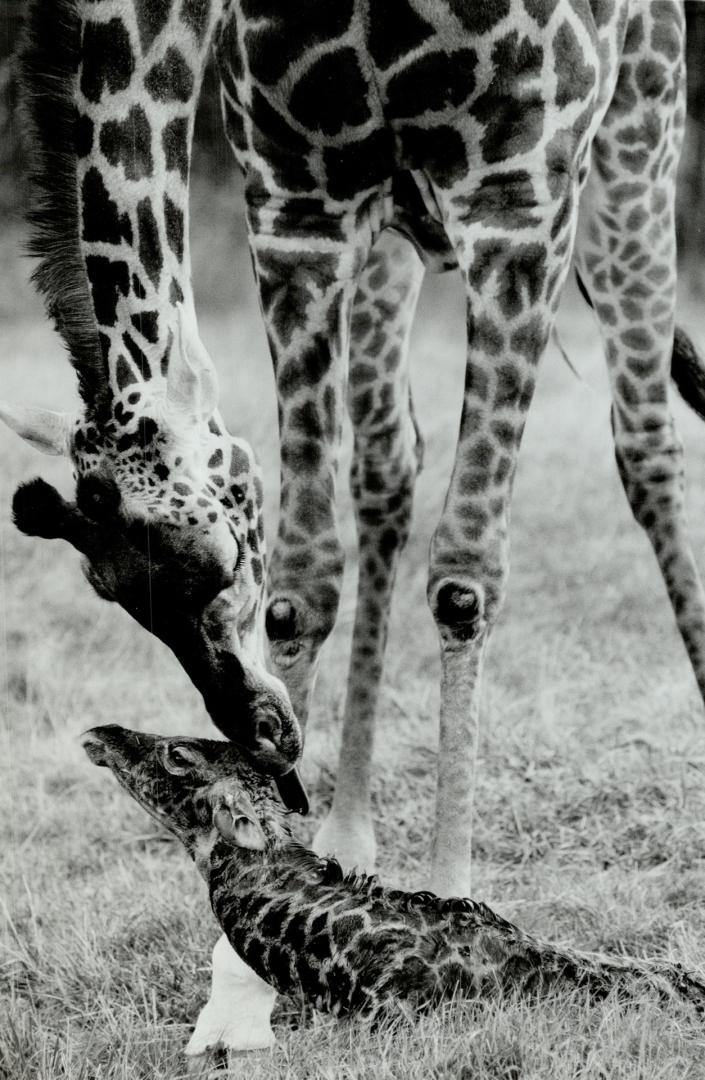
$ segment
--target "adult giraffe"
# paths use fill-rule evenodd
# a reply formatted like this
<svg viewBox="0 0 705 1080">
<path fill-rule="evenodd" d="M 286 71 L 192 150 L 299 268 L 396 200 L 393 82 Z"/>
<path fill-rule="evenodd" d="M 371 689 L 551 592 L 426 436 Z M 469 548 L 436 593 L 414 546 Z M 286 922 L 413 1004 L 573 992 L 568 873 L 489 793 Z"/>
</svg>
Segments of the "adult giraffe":
<svg viewBox="0 0 705 1080">
<path fill-rule="evenodd" d="M 245 175 L 251 248 L 278 384 L 282 454 L 281 517 L 270 569 L 267 620 L 271 670 L 286 683 L 295 714 L 305 724 L 320 648 L 336 618 L 343 559 L 335 519 L 335 479 L 348 369 L 356 452 L 352 479 L 361 550 L 358 604 L 337 793 L 317 847 L 335 850 L 345 862 L 369 863 L 375 854 L 368 795 L 372 732 L 394 572 L 407 533 L 420 446 L 408 390 L 406 347 L 423 265 L 460 265 L 468 294 L 468 361 L 457 459 L 432 549 L 428 596 L 439 631 L 443 672 L 437 809 L 431 884 L 444 895 L 469 892 L 471 802 L 482 660 L 506 588 L 510 494 L 521 433 L 576 236 L 578 195 L 584 190 L 576 257 L 605 338 L 614 395 L 613 417 L 619 468 L 634 512 L 654 544 L 701 690 L 705 690 L 705 606 L 683 515 L 682 453 L 667 402 L 670 364 L 690 404 L 702 404 L 702 366 L 684 336 L 674 336 L 673 197 L 683 118 L 683 20 L 677 0 L 307 0 L 294 6 L 273 0 L 44 0 L 33 5 L 25 74 L 40 149 L 39 278 L 78 372 L 86 411 L 69 434 L 56 417 L 5 408 L 4 419 L 44 448 L 68 447 L 78 474 L 76 511 L 35 485 L 17 501 L 18 523 L 28 531 L 65 535 L 88 555 L 93 582 L 149 623 L 136 597 L 144 592 L 146 521 L 157 535 L 165 570 L 160 599 L 170 616 L 158 627 L 198 682 L 215 691 L 217 723 L 228 694 L 241 694 L 243 664 L 232 677 L 239 601 L 251 612 L 262 585 L 239 577 L 238 552 L 248 546 L 251 529 L 233 546 L 234 513 L 217 451 L 227 460 L 229 445 L 219 422 L 208 419 L 215 403 L 213 367 L 198 337 L 189 280 L 186 186 L 194 106 L 209 42 L 214 38 L 221 73 L 226 130 Z M 249 736 L 279 770 L 297 749 L 295 727 L 277 682 L 275 716 Z M 181 570 L 192 584 L 187 612 L 172 597 Z M 206 1024 L 191 1049 L 213 1041 Z M 227 1030 L 225 1042 L 242 1046 L 242 1036 Z M 210 594 L 197 593 L 206 568 Z"/>
</svg>

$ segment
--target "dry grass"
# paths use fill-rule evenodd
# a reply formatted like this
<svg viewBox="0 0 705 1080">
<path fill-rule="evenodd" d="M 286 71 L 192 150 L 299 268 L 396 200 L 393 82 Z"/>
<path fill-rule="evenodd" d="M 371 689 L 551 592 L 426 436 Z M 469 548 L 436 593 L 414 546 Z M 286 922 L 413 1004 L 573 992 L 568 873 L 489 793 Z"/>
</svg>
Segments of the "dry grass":
<svg viewBox="0 0 705 1080">
<path fill-rule="evenodd" d="M 572 301 L 559 319 L 563 340 L 585 379 L 579 382 L 551 350 L 528 426 L 516 488 L 512 588 L 488 666 L 477 802 L 475 894 L 539 934 L 579 945 L 679 958 L 702 971 L 705 960 L 705 811 L 703 713 L 647 541 L 632 522 L 612 463 L 605 375 L 591 317 Z M 42 460 L 0 431 L 0 603 L 2 893 L 5 921 L 1 958 L 0 1075 L 12 1080 L 174 1080 L 182 1071 L 180 1050 L 209 987 L 209 951 L 217 935 L 202 884 L 180 848 L 167 840 L 106 776 L 85 762 L 75 736 L 88 725 L 112 721 L 166 732 L 209 732 L 197 696 L 168 652 L 131 623 L 122 612 L 95 599 L 81 579 L 76 553 L 60 544 L 26 540 L 12 529 L 7 510 L 14 485 L 38 472 L 69 490 L 66 464 Z M 372 1030 L 362 1023 L 302 1022 L 294 1006 L 279 1006 L 275 1052 L 243 1058 L 234 1071 L 246 1078 L 409 1078 L 680 1080 L 704 1076 L 705 1030 L 685 1009 L 665 1011 L 647 1000 L 638 1009 L 557 997 L 536 1008 L 512 1003 L 483 1010 L 455 1004 L 419 1021 Z M 382 706 L 374 794 L 384 879 L 419 887 L 427 871 L 433 793 L 438 661 L 434 629 L 424 599 L 427 550 L 453 450 L 462 381 L 462 305 L 457 283 L 434 281 L 423 299 L 413 350 L 413 375 L 428 452 L 416 499 L 416 527 L 401 568 Z M 211 305 L 202 318 L 204 335 L 221 372 L 224 410 L 233 431 L 250 436 L 266 468 L 270 530 L 276 491 L 275 411 L 269 367 L 245 254 L 229 255 L 242 236 L 234 201 L 220 194 L 233 226 L 197 245 L 196 283 Z M 51 406 L 71 404 L 71 375 L 10 250 L 4 263 L 9 286 L 0 293 L 2 393 Z M 344 533 L 351 554 L 339 628 L 326 651 L 304 770 L 314 800 L 314 817 L 301 828 L 309 836 L 330 798 L 354 591 L 354 538 L 346 493 L 342 493 Z M 705 540 L 705 428 L 679 407 L 689 462 L 691 516 L 697 552 Z M 195 208 L 199 236 L 209 198 Z M 703 319 L 694 331 L 705 343 Z"/>
</svg>

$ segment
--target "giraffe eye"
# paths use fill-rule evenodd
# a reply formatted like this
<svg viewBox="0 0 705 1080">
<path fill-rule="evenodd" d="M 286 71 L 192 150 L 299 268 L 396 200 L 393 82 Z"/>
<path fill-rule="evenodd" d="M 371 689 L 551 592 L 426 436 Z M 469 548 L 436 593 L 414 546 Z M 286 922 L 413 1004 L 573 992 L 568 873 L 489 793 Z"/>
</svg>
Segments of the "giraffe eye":
<svg viewBox="0 0 705 1080">
<path fill-rule="evenodd" d="M 183 775 L 193 770 L 199 759 L 196 754 L 184 746 L 167 744 L 164 748 L 163 755 L 164 765 L 169 772 L 175 775 Z"/>
<path fill-rule="evenodd" d="M 231 485 L 231 492 L 234 500 L 237 505 L 241 505 L 246 499 L 246 494 L 243 488 L 238 485 Z"/>
</svg>

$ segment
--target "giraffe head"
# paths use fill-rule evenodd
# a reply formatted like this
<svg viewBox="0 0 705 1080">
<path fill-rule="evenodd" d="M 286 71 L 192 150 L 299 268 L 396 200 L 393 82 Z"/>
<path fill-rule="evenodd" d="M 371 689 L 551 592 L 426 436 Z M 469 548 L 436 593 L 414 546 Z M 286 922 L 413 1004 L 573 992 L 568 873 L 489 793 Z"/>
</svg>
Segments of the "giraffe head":
<svg viewBox="0 0 705 1080">
<path fill-rule="evenodd" d="M 215 370 L 192 322 L 180 307 L 161 375 L 141 382 L 110 379 L 109 394 L 84 395 L 82 412 L 76 417 L 0 404 L 0 417 L 21 436 L 42 451 L 70 457 L 76 482 L 75 501 L 67 502 L 40 478 L 18 488 L 13 505 L 16 524 L 26 534 L 67 540 L 82 553 L 84 575 L 101 597 L 116 601 L 139 622 L 170 646 L 202 694 L 213 721 L 227 737 L 243 745 L 259 765 L 278 775 L 290 769 L 301 752 L 301 733 L 283 683 L 265 670 L 263 609 L 265 585 L 261 479 L 251 448 L 245 441 L 230 437 L 216 413 L 217 385 Z"/>
<path fill-rule="evenodd" d="M 82 737 L 83 746 L 92 762 L 110 769 L 118 781 L 145 810 L 179 838 L 198 862 L 206 862 L 213 843 L 222 838 L 240 849 L 261 852 L 272 848 L 291 835 L 283 820 L 281 806 L 276 799 L 270 778 L 247 759 L 236 746 L 226 742 L 180 737 L 164 737 L 132 731 L 115 724 L 90 729 Z"/>
</svg>

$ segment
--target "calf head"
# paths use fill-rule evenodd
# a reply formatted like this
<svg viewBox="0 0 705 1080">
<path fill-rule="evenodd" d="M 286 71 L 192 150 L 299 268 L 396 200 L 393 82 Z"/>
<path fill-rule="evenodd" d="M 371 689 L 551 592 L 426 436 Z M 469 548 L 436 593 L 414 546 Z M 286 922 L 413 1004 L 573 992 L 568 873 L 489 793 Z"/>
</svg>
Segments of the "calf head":
<svg viewBox="0 0 705 1080">
<path fill-rule="evenodd" d="M 235 746 L 227 742 L 181 737 L 164 737 L 132 731 L 116 725 L 109 725 L 88 730 L 81 739 L 92 763 L 110 768 L 118 781 L 143 808 L 179 838 L 198 862 L 205 861 L 214 842 L 221 837 L 241 849 L 264 852 L 289 833 L 282 821 L 282 810 L 275 797 L 271 779 Z"/>
</svg>

